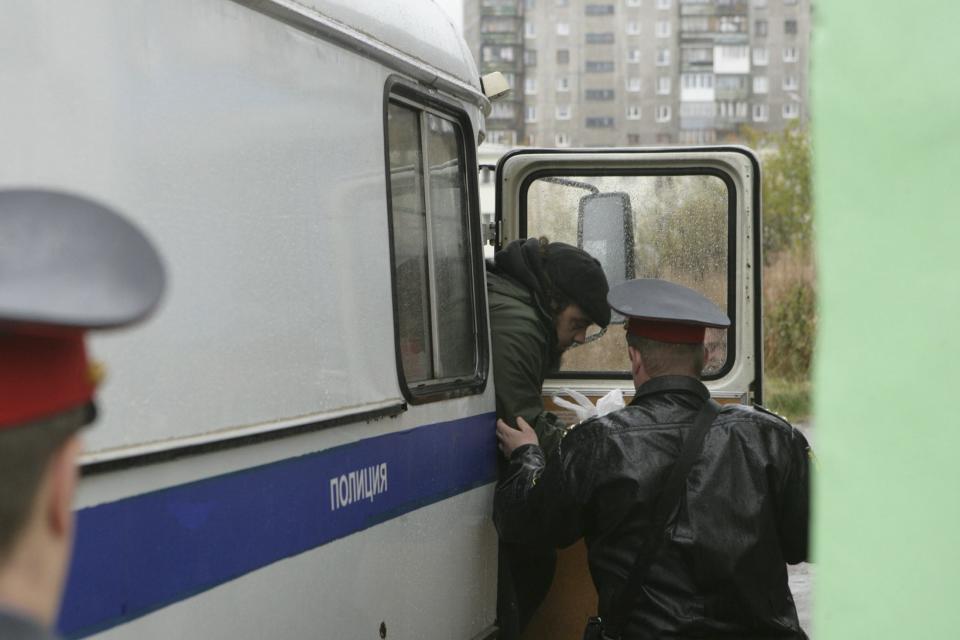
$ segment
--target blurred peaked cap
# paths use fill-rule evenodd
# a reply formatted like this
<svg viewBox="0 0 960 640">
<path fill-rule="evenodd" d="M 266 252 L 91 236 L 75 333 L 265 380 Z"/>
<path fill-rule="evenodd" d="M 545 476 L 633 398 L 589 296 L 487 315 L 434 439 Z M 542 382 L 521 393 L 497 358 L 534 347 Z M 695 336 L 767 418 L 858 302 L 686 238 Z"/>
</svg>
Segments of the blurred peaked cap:
<svg viewBox="0 0 960 640">
<path fill-rule="evenodd" d="M 683 286 L 659 279 L 635 279 L 618 284 L 609 292 L 608 299 L 610 306 L 616 311 L 629 318 L 627 328 L 630 333 L 664 342 L 679 343 L 702 343 L 705 327 L 726 328 L 731 324 L 728 316 L 714 303 L 698 292 Z"/>
<path fill-rule="evenodd" d="M 611 311 L 607 303 L 608 283 L 600 262 L 581 249 L 561 242 L 550 242 L 546 247 L 544 254 L 543 267 L 552 284 L 588 315 L 593 322 L 605 328 L 610 322 Z"/>
<path fill-rule="evenodd" d="M 165 287 L 165 272 L 157 251 L 143 233 L 119 214 L 102 205 L 85 198 L 60 192 L 40 190 L 2 190 L 0 194 L 0 328 L 18 332 L 17 325 L 79 330 L 121 327 L 145 318 L 158 304 Z"/>
<path fill-rule="evenodd" d="M 5 399 L 0 405 L 0 430 L 16 427 L 85 406 L 84 421 L 93 420 L 92 401 L 99 375 L 87 356 L 84 334 L 86 330 L 126 326 L 144 318 L 155 308 L 165 287 L 164 271 L 158 253 L 144 235 L 122 216 L 99 204 L 74 195 L 40 190 L 0 190 L 0 387 Z"/>
</svg>

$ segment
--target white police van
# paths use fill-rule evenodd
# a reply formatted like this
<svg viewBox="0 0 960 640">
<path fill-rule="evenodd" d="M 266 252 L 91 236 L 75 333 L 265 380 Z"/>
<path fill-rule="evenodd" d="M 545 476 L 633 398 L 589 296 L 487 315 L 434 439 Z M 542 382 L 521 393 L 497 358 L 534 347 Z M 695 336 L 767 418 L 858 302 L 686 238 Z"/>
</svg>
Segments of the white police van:
<svg viewBox="0 0 960 640">
<path fill-rule="evenodd" d="M 161 309 L 145 327 L 94 339 L 93 356 L 108 363 L 99 423 L 87 433 L 74 559 L 58 627 L 69 637 L 340 638 L 494 638 L 497 540 L 490 519 L 496 464 L 493 385 L 486 311 L 476 154 L 489 104 L 464 41 L 431 2 L 359 0 L 171 0 L 166 2 L 15 0 L 5 4 L 0 29 L 0 187 L 33 186 L 77 192 L 128 213 L 156 242 L 165 258 L 171 285 Z M 498 170 L 498 243 L 542 233 L 604 255 L 611 279 L 654 274 L 698 286 L 724 306 L 736 322 L 728 337 L 718 337 L 710 384 L 716 395 L 737 400 L 759 395 L 758 253 L 759 177 L 755 158 L 740 148 L 600 152 L 523 150 L 504 157 Z M 615 330 L 572 352 L 548 392 L 567 386 L 596 395 L 616 384 L 631 391 L 621 370 L 622 335 Z"/>
</svg>

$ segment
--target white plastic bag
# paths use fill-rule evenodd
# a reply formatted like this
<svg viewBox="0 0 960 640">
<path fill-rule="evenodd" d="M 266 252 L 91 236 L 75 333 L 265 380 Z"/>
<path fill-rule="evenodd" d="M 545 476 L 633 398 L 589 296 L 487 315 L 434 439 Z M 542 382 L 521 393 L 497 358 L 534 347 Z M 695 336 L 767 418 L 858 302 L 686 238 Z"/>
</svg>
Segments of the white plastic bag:
<svg viewBox="0 0 960 640">
<path fill-rule="evenodd" d="M 587 397 L 577 391 L 570 389 L 562 389 L 561 394 L 566 395 L 575 400 L 576 404 L 564 399 L 559 396 L 553 396 L 553 401 L 558 405 L 574 412 L 577 416 L 579 423 L 590 418 L 598 415 L 597 409 Z"/>
<path fill-rule="evenodd" d="M 575 403 L 558 396 L 553 396 L 553 401 L 558 405 L 574 412 L 577 416 L 579 422 L 598 416 L 602 416 L 625 406 L 622 390 L 616 387 L 599 399 L 596 406 L 584 395 L 572 389 L 563 389 L 561 393 L 573 399 Z"/>
</svg>

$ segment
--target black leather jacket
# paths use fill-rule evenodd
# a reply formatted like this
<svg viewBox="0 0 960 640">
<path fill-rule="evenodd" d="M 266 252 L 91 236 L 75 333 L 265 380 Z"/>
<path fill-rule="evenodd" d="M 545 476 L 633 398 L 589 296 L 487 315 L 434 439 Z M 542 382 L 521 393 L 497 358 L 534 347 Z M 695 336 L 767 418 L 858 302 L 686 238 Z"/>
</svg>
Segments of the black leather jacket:
<svg viewBox="0 0 960 640">
<path fill-rule="evenodd" d="M 785 421 L 761 409 L 726 404 L 708 431 L 700 458 L 692 466 L 679 510 L 667 526 L 667 537 L 650 568 L 624 628 L 624 638 L 804 638 L 788 586 L 785 564 L 807 560 L 809 508 L 809 448 L 804 436 Z M 545 540 L 562 547 L 585 537 L 591 574 L 599 594 L 600 614 L 608 612 L 649 530 L 656 503 L 693 420 L 709 391 L 698 380 L 680 376 L 666 376 L 647 381 L 627 408 L 577 426 L 547 455 L 537 446 L 528 445 L 514 450 L 507 475 L 497 486 L 494 519 L 502 539 L 529 543 Z"/>
</svg>

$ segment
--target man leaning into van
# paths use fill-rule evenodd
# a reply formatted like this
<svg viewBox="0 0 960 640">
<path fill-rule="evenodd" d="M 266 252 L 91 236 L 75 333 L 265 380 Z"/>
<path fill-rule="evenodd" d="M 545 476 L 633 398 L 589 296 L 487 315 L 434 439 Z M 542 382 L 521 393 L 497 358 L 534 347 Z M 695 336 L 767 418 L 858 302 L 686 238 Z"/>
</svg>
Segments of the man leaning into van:
<svg viewBox="0 0 960 640">
<path fill-rule="evenodd" d="M 155 307 L 165 284 L 159 257 L 145 237 L 117 214 L 85 199 L 54 192 L 18 190 L 0 192 L 0 238 L 16 238 L 16 242 L 0 242 L 0 391 L 0 637 L 4 640 L 50 640 L 69 563 L 73 529 L 72 499 L 77 480 L 76 464 L 81 448 L 79 431 L 96 417 L 93 397 L 98 376 L 87 354 L 84 335 L 87 330 L 126 326 L 143 318 Z"/>
<path fill-rule="evenodd" d="M 758 407 L 717 404 L 699 378 L 705 360 L 705 327 L 729 327 L 729 319 L 717 306 L 696 291 L 666 281 L 649 279 L 624 282 L 609 291 L 612 308 L 627 317 L 626 341 L 636 393 L 630 406 L 573 427 L 558 448 L 543 451 L 533 430 L 520 419 L 518 429 L 499 421 L 496 429 L 502 452 L 509 458 L 509 470 L 497 487 L 493 517 L 503 540 L 565 546 L 585 537 L 591 574 L 599 597 L 599 616 L 590 620 L 584 638 L 638 640 L 665 638 L 737 638 L 741 640 L 776 638 L 804 640 L 784 565 L 807 560 L 809 512 L 809 448 L 803 435 L 782 419 Z"/>
<path fill-rule="evenodd" d="M 554 414 L 545 410 L 542 395 L 542 386 L 547 374 L 558 369 L 562 353 L 574 344 L 584 342 L 587 328 L 593 324 L 606 327 L 610 319 L 610 310 L 606 300 L 608 285 L 600 263 L 581 249 L 544 238 L 513 241 L 496 254 L 488 269 L 487 275 L 497 416 L 513 426 L 519 418 L 531 425 L 546 449 L 558 446 L 566 426 Z M 545 596 L 553 579 L 556 557 L 552 547 L 501 543 L 498 588 L 498 621 L 503 639 L 508 640 L 518 637 Z"/>
</svg>

